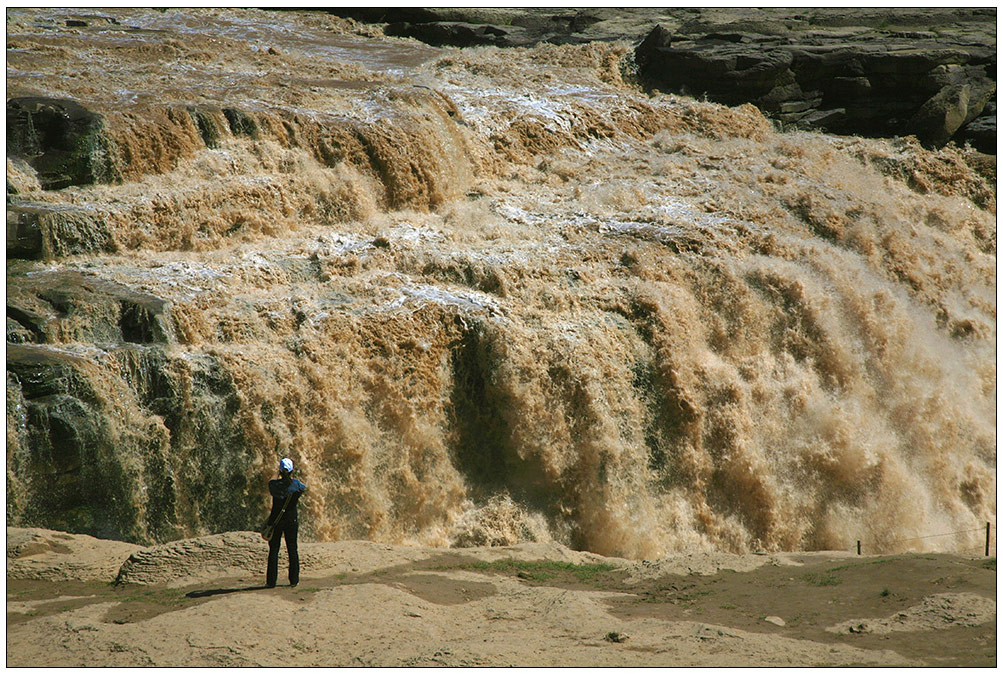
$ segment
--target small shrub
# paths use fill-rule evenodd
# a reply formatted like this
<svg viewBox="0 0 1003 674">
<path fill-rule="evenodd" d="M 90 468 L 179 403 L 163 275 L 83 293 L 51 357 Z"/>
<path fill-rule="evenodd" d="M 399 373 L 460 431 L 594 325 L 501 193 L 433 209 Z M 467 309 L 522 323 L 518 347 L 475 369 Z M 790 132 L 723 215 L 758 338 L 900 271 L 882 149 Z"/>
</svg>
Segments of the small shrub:
<svg viewBox="0 0 1003 674">
<path fill-rule="evenodd" d="M 533 580 L 548 580 L 560 573 L 565 573 L 574 576 L 577 581 L 584 583 L 593 583 L 597 581 L 599 575 L 606 572 L 616 570 L 616 566 L 606 563 L 584 564 L 577 564 L 569 562 L 551 561 L 526 561 L 502 559 L 490 562 L 479 561 L 460 567 L 472 570 L 483 571 L 502 571 L 515 572 L 521 577 Z"/>
<path fill-rule="evenodd" d="M 803 578 L 808 584 L 818 586 L 832 586 L 840 584 L 842 580 L 835 576 L 830 572 L 825 572 L 823 573 L 812 573 L 806 574 Z"/>
</svg>

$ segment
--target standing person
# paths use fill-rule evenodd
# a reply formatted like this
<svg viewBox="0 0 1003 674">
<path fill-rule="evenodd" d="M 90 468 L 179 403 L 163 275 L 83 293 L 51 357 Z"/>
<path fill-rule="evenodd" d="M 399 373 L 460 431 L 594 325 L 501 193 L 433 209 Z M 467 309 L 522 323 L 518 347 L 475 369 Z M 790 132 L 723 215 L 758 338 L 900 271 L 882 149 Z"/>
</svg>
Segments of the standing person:
<svg viewBox="0 0 1003 674">
<path fill-rule="evenodd" d="M 279 479 L 269 481 L 269 491 L 273 499 L 272 507 L 268 522 L 275 523 L 275 532 L 270 541 L 266 577 L 266 585 L 270 588 L 276 585 L 278 566 L 278 556 L 282 537 L 284 534 L 289 560 L 289 580 L 292 587 L 297 586 L 299 579 L 299 562 L 297 542 L 298 528 L 297 505 L 299 498 L 306 490 L 306 486 L 298 480 L 292 478 L 293 462 L 288 458 L 282 458 L 279 467 Z"/>
</svg>

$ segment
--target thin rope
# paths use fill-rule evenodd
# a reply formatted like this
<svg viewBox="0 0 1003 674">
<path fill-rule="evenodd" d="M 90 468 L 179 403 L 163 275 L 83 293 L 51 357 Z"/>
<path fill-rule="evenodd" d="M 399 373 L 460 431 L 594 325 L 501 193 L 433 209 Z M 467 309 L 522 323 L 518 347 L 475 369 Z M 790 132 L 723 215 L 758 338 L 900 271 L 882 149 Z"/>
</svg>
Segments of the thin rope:
<svg viewBox="0 0 1003 674">
<path fill-rule="evenodd" d="M 924 536 L 893 540 L 884 542 L 887 544 L 926 539 L 936 537 L 950 536 L 965 533 L 984 531 L 984 527 L 960 531 Z"/>
</svg>

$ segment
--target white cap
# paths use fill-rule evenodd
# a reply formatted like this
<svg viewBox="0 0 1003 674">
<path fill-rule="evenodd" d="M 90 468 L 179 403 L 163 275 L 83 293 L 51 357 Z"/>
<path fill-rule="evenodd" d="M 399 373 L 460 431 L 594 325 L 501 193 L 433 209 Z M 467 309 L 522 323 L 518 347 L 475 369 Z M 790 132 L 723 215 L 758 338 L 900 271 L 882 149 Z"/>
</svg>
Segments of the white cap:
<svg viewBox="0 0 1003 674">
<path fill-rule="evenodd" d="M 279 471 L 285 473 L 291 473 L 293 470 L 293 463 L 291 459 L 287 458 L 283 458 L 279 465 Z"/>
</svg>

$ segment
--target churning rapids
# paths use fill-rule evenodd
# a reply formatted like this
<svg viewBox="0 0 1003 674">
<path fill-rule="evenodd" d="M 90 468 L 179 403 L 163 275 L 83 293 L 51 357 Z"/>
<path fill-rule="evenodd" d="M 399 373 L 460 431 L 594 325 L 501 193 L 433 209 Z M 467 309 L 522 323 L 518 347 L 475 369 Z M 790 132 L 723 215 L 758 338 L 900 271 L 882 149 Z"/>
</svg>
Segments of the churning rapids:
<svg viewBox="0 0 1003 674">
<path fill-rule="evenodd" d="M 554 540 L 581 550 L 636 559 L 692 550 L 728 551 L 848 549 L 861 539 L 871 552 L 976 548 L 996 510 L 996 239 L 994 179 L 980 173 L 969 149 L 925 150 L 912 139 L 865 139 L 776 130 L 752 105 L 733 108 L 639 89 L 630 77 L 631 44 L 604 43 L 512 49 L 436 49 L 323 14 L 229 10 L 81 10 L 78 22 L 63 10 L 7 9 L 8 122 L 13 98 L 73 99 L 91 116 L 84 147 L 89 178 L 65 186 L 7 150 L 8 218 L 32 219 L 41 235 L 38 257 L 7 263 L 7 521 L 145 543 L 260 526 L 279 457 L 291 456 L 309 490 L 300 518 L 305 537 L 462 546 Z"/>
</svg>

